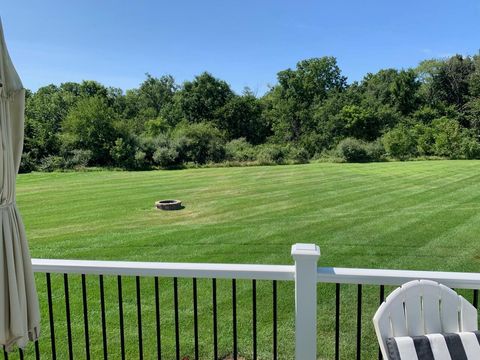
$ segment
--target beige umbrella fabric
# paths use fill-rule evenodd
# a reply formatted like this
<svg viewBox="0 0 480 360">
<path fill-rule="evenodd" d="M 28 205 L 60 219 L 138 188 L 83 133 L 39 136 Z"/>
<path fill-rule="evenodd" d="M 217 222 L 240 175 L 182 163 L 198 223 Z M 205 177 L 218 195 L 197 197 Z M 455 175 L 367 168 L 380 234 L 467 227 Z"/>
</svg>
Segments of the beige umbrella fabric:
<svg viewBox="0 0 480 360">
<path fill-rule="evenodd" d="M 8 54 L 3 33 L 2 25 L 0 20 L 0 165 L 0 309 L 0 344 L 5 346 L 6 351 L 11 351 L 15 345 L 22 348 L 27 344 L 29 340 L 35 341 L 39 337 L 40 319 L 38 301 L 28 245 L 22 220 L 15 202 L 15 189 L 16 175 L 19 169 L 23 145 L 24 125 L 25 90 Z"/>
</svg>

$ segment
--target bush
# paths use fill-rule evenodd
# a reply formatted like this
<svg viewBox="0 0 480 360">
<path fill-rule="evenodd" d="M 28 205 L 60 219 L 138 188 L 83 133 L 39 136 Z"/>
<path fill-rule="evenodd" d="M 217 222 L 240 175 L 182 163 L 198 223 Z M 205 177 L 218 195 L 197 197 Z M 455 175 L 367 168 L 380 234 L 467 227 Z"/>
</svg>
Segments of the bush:
<svg viewBox="0 0 480 360">
<path fill-rule="evenodd" d="M 425 156 L 429 156 L 434 155 L 435 151 L 434 152 L 435 138 L 434 131 L 432 127 L 421 124 L 417 124 L 414 128 L 414 131 L 416 135 L 417 147 L 417 151 L 419 155 Z"/>
<path fill-rule="evenodd" d="M 417 124 L 413 127 L 409 127 L 405 125 L 400 125 L 385 134 L 382 140 L 389 155 L 395 158 L 404 159 L 418 155 L 427 156 L 434 156 L 455 159 L 463 158 L 474 159 L 480 157 L 480 144 L 474 132 L 468 129 L 462 128 L 458 121 L 447 117 L 442 117 L 432 121 L 430 125 Z"/>
<path fill-rule="evenodd" d="M 247 142 L 245 138 L 239 138 L 233 140 L 226 144 L 225 148 L 226 152 L 226 156 L 227 160 L 243 162 L 255 160 L 256 156 L 256 152 L 254 146 Z"/>
<path fill-rule="evenodd" d="M 385 153 L 385 149 L 380 139 L 371 142 L 365 143 L 365 145 L 369 159 L 369 161 L 376 162 L 385 160 L 384 159 L 386 154 Z"/>
<path fill-rule="evenodd" d="M 347 162 L 366 162 L 370 161 L 370 157 L 367 148 L 366 143 L 360 140 L 353 138 L 346 138 L 339 142 L 336 149 L 338 156 L 342 158 Z"/>
<path fill-rule="evenodd" d="M 136 150 L 134 156 L 134 167 L 138 169 L 143 169 L 147 167 L 146 153 L 140 150 Z"/>
<path fill-rule="evenodd" d="M 156 164 L 162 167 L 170 167 L 177 164 L 178 162 L 178 158 L 179 154 L 175 146 L 170 145 L 170 146 L 161 147 L 156 150 L 153 155 L 153 159 Z"/>
<path fill-rule="evenodd" d="M 463 136 L 461 127 L 458 121 L 446 117 L 442 117 L 433 121 L 431 126 L 434 130 L 434 137 L 435 141 L 434 146 L 434 153 L 438 156 L 447 157 L 455 159 L 463 156 L 461 145 Z"/>
<path fill-rule="evenodd" d="M 385 134 L 382 139 L 382 142 L 388 155 L 392 157 L 397 159 L 404 160 L 410 157 L 417 155 L 417 142 L 416 135 L 412 129 L 405 125 L 401 124 L 396 127 Z"/>
<path fill-rule="evenodd" d="M 110 155 L 114 161 L 115 165 L 127 169 L 133 169 L 137 167 L 137 164 L 135 160 L 135 155 L 137 148 L 133 137 L 128 136 L 124 138 L 117 138 L 115 141 L 113 146 L 110 151 Z"/>
<path fill-rule="evenodd" d="M 84 168 L 88 166 L 89 161 L 90 161 L 92 156 L 92 152 L 90 150 L 76 149 L 71 151 L 71 156 L 66 159 L 65 162 L 65 168 L 73 169 L 76 168 Z"/>
<path fill-rule="evenodd" d="M 51 155 L 53 156 L 48 156 L 42 159 L 39 168 L 40 171 L 47 172 L 51 172 L 56 170 L 60 170 L 65 168 L 65 159 L 59 156 L 55 156 Z"/>
<path fill-rule="evenodd" d="M 310 158 L 308 151 L 303 147 L 291 146 L 289 151 L 288 158 L 295 164 L 304 164 L 309 162 L 309 156 Z"/>
<path fill-rule="evenodd" d="M 140 152 L 144 154 L 143 161 L 144 166 L 149 166 L 154 165 L 153 155 L 157 148 L 163 146 L 168 143 L 168 139 L 163 135 L 159 135 L 158 137 L 142 136 L 137 137 L 137 148 L 136 152 Z"/>
<path fill-rule="evenodd" d="M 204 164 L 208 162 L 222 162 L 225 158 L 225 149 L 223 137 L 219 130 L 212 125 L 207 123 L 195 123 L 181 126 L 176 132 L 176 140 L 178 141 L 179 147 L 180 160 L 184 162 L 193 162 L 199 164 Z"/>
<path fill-rule="evenodd" d="M 21 161 L 19 171 L 19 173 L 28 173 L 36 170 L 37 169 L 37 165 L 33 156 L 28 152 L 24 153 L 22 153 Z"/>
<path fill-rule="evenodd" d="M 479 159 L 480 157 L 480 144 L 475 135 L 472 131 L 464 130 L 462 135 L 461 145 L 461 149 L 463 156 L 467 159 Z"/>
<path fill-rule="evenodd" d="M 266 144 L 264 145 L 260 145 L 258 153 L 257 158 L 258 163 L 262 165 L 268 165 L 281 164 L 285 163 L 288 154 L 288 150 L 283 146 L 275 144 Z"/>
</svg>

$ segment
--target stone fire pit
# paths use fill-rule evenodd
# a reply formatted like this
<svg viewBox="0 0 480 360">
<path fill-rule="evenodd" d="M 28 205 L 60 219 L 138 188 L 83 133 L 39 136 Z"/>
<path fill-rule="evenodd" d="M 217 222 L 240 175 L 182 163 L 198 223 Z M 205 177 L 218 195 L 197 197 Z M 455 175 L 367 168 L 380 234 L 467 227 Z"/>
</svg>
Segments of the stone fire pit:
<svg viewBox="0 0 480 360">
<path fill-rule="evenodd" d="M 165 210 L 179 210 L 183 208 L 182 203 L 180 200 L 162 200 L 155 202 L 156 209 Z"/>
</svg>

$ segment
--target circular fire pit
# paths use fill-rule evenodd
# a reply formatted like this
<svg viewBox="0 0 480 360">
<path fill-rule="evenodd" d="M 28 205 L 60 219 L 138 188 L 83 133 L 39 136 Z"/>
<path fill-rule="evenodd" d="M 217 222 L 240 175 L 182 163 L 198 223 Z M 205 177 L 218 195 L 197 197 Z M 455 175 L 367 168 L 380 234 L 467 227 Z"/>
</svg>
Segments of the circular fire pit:
<svg viewBox="0 0 480 360">
<path fill-rule="evenodd" d="M 183 208 L 182 206 L 182 202 L 179 200 L 162 200 L 155 202 L 156 209 L 165 210 L 179 210 Z"/>
</svg>

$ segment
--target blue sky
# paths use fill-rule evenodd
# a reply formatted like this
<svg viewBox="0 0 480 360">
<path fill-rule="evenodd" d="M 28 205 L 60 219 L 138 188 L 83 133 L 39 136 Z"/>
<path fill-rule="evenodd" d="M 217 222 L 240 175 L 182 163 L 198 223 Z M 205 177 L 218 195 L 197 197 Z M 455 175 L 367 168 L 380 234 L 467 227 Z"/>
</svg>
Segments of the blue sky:
<svg viewBox="0 0 480 360">
<path fill-rule="evenodd" d="M 137 87 L 147 72 L 153 75 L 172 74 L 180 84 L 205 70 L 225 80 L 239 93 L 247 85 L 260 95 L 276 80 L 276 72 L 296 65 L 297 60 L 328 55 L 337 57 L 339 64 L 349 81 L 360 80 L 364 74 L 388 67 L 404 68 L 414 66 L 422 59 L 447 56 L 455 53 L 474 54 L 480 49 L 480 0 L 415 0 L 390 1 L 380 0 L 292 1 L 274 0 L 203 0 L 191 1 L 101 0 L 61 1 L 55 0 L 3 1 L 0 11 L 10 53 L 26 87 L 34 90 L 46 84 L 91 79 L 123 89 Z"/>
</svg>

